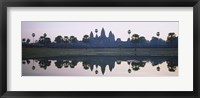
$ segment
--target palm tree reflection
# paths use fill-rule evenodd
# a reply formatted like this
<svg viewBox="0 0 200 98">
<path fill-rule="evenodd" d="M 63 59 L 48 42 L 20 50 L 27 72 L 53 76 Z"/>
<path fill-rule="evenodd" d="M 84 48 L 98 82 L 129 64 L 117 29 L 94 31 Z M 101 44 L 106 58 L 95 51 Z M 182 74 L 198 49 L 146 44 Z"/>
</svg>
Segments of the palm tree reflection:
<svg viewBox="0 0 200 98">
<path fill-rule="evenodd" d="M 78 61 L 76 60 L 72 60 L 70 63 L 70 68 L 75 68 L 75 67 L 78 63 Z"/>
<path fill-rule="evenodd" d="M 85 70 L 87 70 L 91 67 L 88 66 L 90 66 L 88 62 L 83 62 L 82 64 Z"/>
<path fill-rule="evenodd" d="M 23 65 L 27 63 L 26 62 L 25 60 L 22 60 L 22 63 Z"/>
<path fill-rule="evenodd" d="M 131 61 L 128 60 L 127 63 L 129 66 L 128 73 L 131 73 L 131 68 L 130 67 Z"/>
<path fill-rule="evenodd" d="M 35 70 L 35 66 L 32 66 L 32 70 Z"/>
<path fill-rule="evenodd" d="M 176 62 L 171 61 L 167 61 L 167 65 L 169 72 L 175 72 L 178 64 L 174 63 Z"/>
<path fill-rule="evenodd" d="M 64 63 L 64 61 L 62 60 L 58 60 L 55 62 L 55 66 L 59 69 L 61 69 Z"/>
<path fill-rule="evenodd" d="M 70 65 L 69 61 L 65 60 L 64 61 L 64 65 L 63 63 L 64 67 L 64 68 L 68 68 Z"/>
<path fill-rule="evenodd" d="M 33 62 L 32 70 L 35 70 L 35 65 L 39 65 L 41 69 L 42 68 L 46 70 L 47 68 L 47 67 L 51 66 L 51 62 L 53 61 L 57 69 L 66 68 L 75 68 L 75 65 L 76 67 L 78 63 L 82 64 L 84 70 L 87 70 L 94 71 L 95 74 L 99 74 L 98 67 L 100 68 L 102 75 L 104 75 L 106 71 L 106 66 L 108 66 L 110 73 L 115 67 L 116 66 L 128 66 L 128 73 L 131 73 L 133 69 L 133 71 L 138 71 L 143 67 L 145 67 L 146 63 L 149 62 L 153 65 L 151 66 L 157 66 L 155 70 L 160 71 L 160 64 L 167 62 L 167 67 L 170 73 L 171 72 L 175 72 L 178 66 L 178 64 L 177 57 L 174 58 L 170 57 L 110 57 L 92 57 L 88 56 L 84 57 L 75 57 L 71 56 L 73 57 L 65 57 L 53 58 L 49 58 L 35 59 Z M 22 60 L 22 64 L 28 64 L 28 66 L 30 62 L 29 59 L 25 59 L 27 60 Z M 121 62 L 127 62 L 127 65 L 125 65 Z M 95 67 L 95 70 L 92 69 Z M 34 66 L 34 62 L 36 63 Z"/>
<path fill-rule="evenodd" d="M 135 71 L 137 71 L 141 68 L 139 67 L 144 67 L 146 63 L 142 61 L 134 60 L 132 60 L 131 65 L 132 65 L 132 69 Z"/>
<path fill-rule="evenodd" d="M 160 67 L 158 65 L 157 70 L 158 71 L 160 71 Z"/>
<path fill-rule="evenodd" d="M 38 61 L 40 62 L 38 63 L 41 69 L 42 67 L 45 71 L 47 68 L 48 67 L 51 65 L 51 60 L 42 59 Z"/>
<path fill-rule="evenodd" d="M 97 71 L 98 66 L 96 64 L 95 68 L 96 66 L 95 74 L 98 74 L 98 69 Z"/>
</svg>

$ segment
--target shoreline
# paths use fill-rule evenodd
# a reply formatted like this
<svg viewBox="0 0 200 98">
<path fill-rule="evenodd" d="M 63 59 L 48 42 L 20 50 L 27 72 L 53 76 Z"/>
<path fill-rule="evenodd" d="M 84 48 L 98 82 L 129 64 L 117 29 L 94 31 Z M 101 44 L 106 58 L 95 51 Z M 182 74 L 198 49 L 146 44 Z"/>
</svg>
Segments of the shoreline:
<svg viewBox="0 0 200 98">
<path fill-rule="evenodd" d="M 74 49 L 58 48 L 22 48 L 22 58 L 32 58 L 47 57 L 64 56 L 178 56 L 178 48 L 109 48 L 87 49 L 77 49 L 79 48 Z"/>
</svg>

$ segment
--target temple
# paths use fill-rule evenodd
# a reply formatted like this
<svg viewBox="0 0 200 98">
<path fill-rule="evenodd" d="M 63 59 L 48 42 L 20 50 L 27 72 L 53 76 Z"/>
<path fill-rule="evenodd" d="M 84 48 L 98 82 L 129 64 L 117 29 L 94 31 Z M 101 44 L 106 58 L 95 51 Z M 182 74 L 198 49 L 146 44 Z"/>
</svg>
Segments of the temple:
<svg viewBox="0 0 200 98">
<path fill-rule="evenodd" d="M 31 44 L 24 42 L 22 42 L 23 47 L 40 47 L 59 48 L 153 48 L 151 47 L 156 48 L 156 47 L 163 48 L 177 48 L 178 46 L 178 37 L 174 35 L 171 33 L 172 34 L 171 36 L 169 32 L 168 38 L 169 37 L 166 41 L 160 38 L 156 37 L 152 37 L 152 39 L 150 40 L 146 40 L 145 37 L 141 36 L 138 35 L 134 40 L 133 35 L 131 39 L 129 38 L 128 37 L 126 41 L 123 41 L 119 38 L 115 38 L 115 36 L 111 30 L 107 38 L 104 28 L 103 27 L 98 37 L 98 34 L 95 34 L 91 31 L 89 35 L 86 35 L 86 41 L 84 41 L 84 37 L 82 41 L 77 40 L 75 36 L 73 36 L 71 40 L 64 41 L 64 37 L 63 39 L 61 35 L 57 36 L 53 42 L 51 42 L 51 39 L 47 37 L 39 40 L 37 43 L 33 43 Z M 45 40 L 46 39 L 48 40 Z"/>
</svg>

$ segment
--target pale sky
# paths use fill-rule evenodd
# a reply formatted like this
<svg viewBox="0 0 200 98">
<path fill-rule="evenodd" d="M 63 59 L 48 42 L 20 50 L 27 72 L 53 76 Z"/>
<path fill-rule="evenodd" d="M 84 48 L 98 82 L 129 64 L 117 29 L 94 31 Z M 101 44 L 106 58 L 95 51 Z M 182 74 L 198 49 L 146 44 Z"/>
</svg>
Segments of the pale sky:
<svg viewBox="0 0 200 98">
<path fill-rule="evenodd" d="M 53 21 L 48 22 L 42 21 L 22 21 L 21 24 L 22 22 L 21 26 L 22 38 L 29 38 L 31 41 L 32 43 L 32 33 L 35 33 L 35 40 L 38 40 L 40 36 L 41 36 L 45 33 L 48 35 L 46 36 L 51 38 L 51 41 L 54 41 L 55 37 L 59 35 L 63 36 L 69 36 L 74 35 L 78 40 L 82 40 L 83 36 L 87 34 L 88 36 L 92 30 L 93 33 L 95 37 L 96 33 L 95 35 L 95 29 L 98 29 L 98 35 L 100 35 L 102 27 L 103 28 L 104 28 L 107 38 L 110 31 L 115 35 L 115 39 L 120 38 L 121 38 L 122 41 L 126 41 L 129 36 L 129 34 L 127 33 L 130 28 L 131 32 L 131 35 L 136 33 L 140 35 L 140 36 L 144 36 L 147 40 L 149 40 L 154 36 L 156 36 L 156 32 L 160 32 L 160 38 L 166 40 L 168 33 L 173 32 L 178 36 L 178 30 L 179 30 L 178 26 L 179 22 L 81 22 L 57 21 L 59 22 Z"/>
</svg>

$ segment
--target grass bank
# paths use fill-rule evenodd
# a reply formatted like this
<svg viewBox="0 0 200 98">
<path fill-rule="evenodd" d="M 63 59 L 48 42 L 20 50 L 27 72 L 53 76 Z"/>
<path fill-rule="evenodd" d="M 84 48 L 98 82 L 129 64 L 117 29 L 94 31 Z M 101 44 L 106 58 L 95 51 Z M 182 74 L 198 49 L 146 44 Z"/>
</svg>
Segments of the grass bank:
<svg viewBox="0 0 200 98">
<path fill-rule="evenodd" d="M 92 56 L 178 56 L 178 49 L 176 48 L 135 48 L 116 48 L 110 48 L 92 49 L 71 49 L 53 48 L 22 48 L 22 58 L 29 58 L 46 57 L 63 56 L 87 56 L 85 55 Z"/>
</svg>

